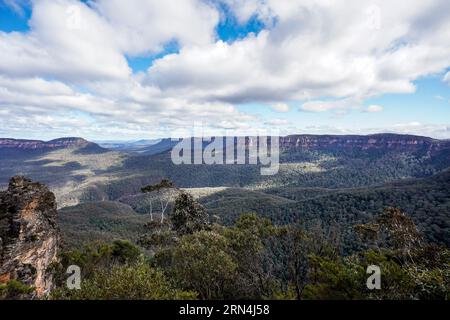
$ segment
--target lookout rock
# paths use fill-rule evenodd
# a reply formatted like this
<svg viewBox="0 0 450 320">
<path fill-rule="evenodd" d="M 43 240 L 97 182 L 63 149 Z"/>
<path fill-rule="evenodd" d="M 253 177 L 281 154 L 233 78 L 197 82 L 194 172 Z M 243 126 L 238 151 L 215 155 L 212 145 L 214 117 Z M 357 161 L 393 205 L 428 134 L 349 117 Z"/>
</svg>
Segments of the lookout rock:
<svg viewBox="0 0 450 320">
<path fill-rule="evenodd" d="M 46 186 L 32 181 L 23 177 L 15 177 L 10 180 L 8 190 L 0 193 L 0 283 L 5 283 L 11 280 L 17 280 L 36 289 L 32 297 L 43 297 L 49 293 L 53 284 L 52 277 L 49 267 L 53 262 L 57 262 L 57 258 L 60 236 L 56 221 L 57 214 L 55 196 Z"/>
</svg>

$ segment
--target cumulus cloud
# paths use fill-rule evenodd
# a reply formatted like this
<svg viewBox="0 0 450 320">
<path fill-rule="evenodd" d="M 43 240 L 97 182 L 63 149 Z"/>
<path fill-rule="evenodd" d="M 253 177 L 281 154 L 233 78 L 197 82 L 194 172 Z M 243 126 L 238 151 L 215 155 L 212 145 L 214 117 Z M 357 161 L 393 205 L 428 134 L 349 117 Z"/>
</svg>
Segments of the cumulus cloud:
<svg viewBox="0 0 450 320">
<path fill-rule="evenodd" d="M 289 112 L 287 101 L 298 103 L 301 111 L 345 113 L 354 108 L 373 113 L 383 110 L 380 106 L 361 107 L 367 98 L 389 93 L 411 93 L 416 91 L 414 81 L 419 78 L 448 71 L 450 61 L 450 2 L 443 0 L 430 0 L 418 2 L 413 6 L 406 0 L 391 2 L 375 0 L 368 5 L 358 0 L 335 1 L 323 0 L 188 0 L 144 1 L 94 0 L 83 2 L 72 0 L 33 0 L 28 32 L 0 32 L 0 113 L 16 115 L 10 118 L 0 117 L 2 130 L 25 128 L 25 118 L 35 119 L 36 131 L 53 126 L 60 131 L 72 132 L 88 125 L 92 134 L 110 134 L 114 129 L 119 134 L 137 134 L 159 131 L 159 135 L 195 121 L 206 121 L 211 128 L 245 129 L 264 125 L 266 121 L 240 111 L 237 105 L 244 103 L 261 103 L 278 112 Z M 216 29 L 221 17 L 216 2 L 224 2 L 242 25 L 255 16 L 266 26 L 262 31 L 228 43 L 218 40 Z M 165 55 L 154 61 L 146 72 L 134 75 L 126 58 L 145 56 L 163 52 L 164 45 L 177 42 L 180 52 Z M 20 8 L 23 1 L 6 0 L 10 6 Z M 442 78 L 450 84 L 450 72 Z M 278 120 L 278 125 L 288 125 Z"/>
<path fill-rule="evenodd" d="M 157 87 L 142 85 L 139 76 L 131 74 L 125 55 L 138 55 L 147 52 L 157 52 L 169 41 L 176 41 L 183 45 L 203 45 L 214 42 L 214 29 L 218 21 L 218 14 L 212 7 L 201 1 L 191 0 L 182 2 L 176 1 L 131 1 L 126 4 L 122 1 L 92 1 L 87 4 L 72 0 L 35 0 L 33 4 L 30 31 L 26 33 L 10 33 L 0 32 L 0 104 L 0 109 L 16 116 L 1 120 L 3 129 L 15 132 L 22 126 L 26 117 L 34 124 L 36 132 L 50 130 L 51 125 L 55 133 L 61 131 L 57 128 L 65 128 L 71 132 L 86 121 L 65 121 L 64 115 L 72 112 L 75 117 L 91 117 L 90 128 L 84 128 L 86 134 L 110 133 L 113 128 L 120 134 L 125 130 L 147 136 L 152 133 L 168 135 L 174 127 L 188 126 L 195 121 L 209 121 L 211 126 L 220 126 L 219 122 L 225 118 L 239 127 L 254 119 L 241 113 L 232 104 L 214 101 L 197 102 L 187 98 L 171 96 Z"/>
<path fill-rule="evenodd" d="M 77 1 L 63 0 L 36 0 L 33 4 L 33 13 L 30 21 L 31 31 L 27 33 L 8 33 L 0 32 L 0 51 L 2 55 L 0 62 L 0 74 L 16 77 L 43 77 L 54 78 L 73 83 L 85 83 L 92 81 L 125 78 L 131 73 L 125 58 L 117 48 L 113 29 L 111 29 L 108 23 L 86 5 Z"/>
<path fill-rule="evenodd" d="M 365 112 L 370 113 L 376 113 L 381 112 L 385 109 L 382 106 L 378 105 L 371 105 L 367 107 L 364 110 Z"/>
<path fill-rule="evenodd" d="M 271 109 L 276 112 L 281 113 L 286 113 L 290 111 L 290 108 L 288 104 L 284 103 L 276 103 L 271 105 Z"/>
<path fill-rule="evenodd" d="M 182 45 L 204 45 L 214 41 L 214 29 L 218 22 L 218 13 L 211 7 L 199 0 L 178 1 L 174 0 L 162 1 L 147 1 L 131 0 L 126 2 L 115 0 L 100 0 L 88 2 L 90 5 L 74 0 L 34 0 L 32 10 L 33 14 L 30 21 L 31 31 L 25 34 L 0 32 L 0 49 L 2 53 L 0 64 L 0 73 L 16 76 L 36 76 L 55 77 L 67 81 L 85 83 L 89 81 L 108 80 L 128 77 L 131 72 L 125 57 L 160 52 L 166 43 L 174 40 Z"/>
<path fill-rule="evenodd" d="M 344 98 L 346 99 L 337 100 L 323 101 L 319 100 L 311 101 L 304 103 L 300 108 L 301 111 L 310 112 L 325 112 L 333 110 L 338 112 L 343 111 L 350 109 L 356 109 L 360 108 L 361 101 L 351 98 Z"/>
<path fill-rule="evenodd" d="M 422 136 L 426 136 L 439 139 L 448 139 L 450 130 L 450 124 L 443 123 L 439 124 L 421 123 L 417 121 L 415 121 L 408 123 L 400 123 L 389 126 L 384 126 L 364 128 L 356 127 L 351 128 L 349 127 L 343 127 L 328 125 L 314 125 L 296 128 L 296 132 L 300 134 L 310 134 L 325 135 L 329 134 L 346 135 L 363 135 L 385 133 L 405 134 Z"/>
<path fill-rule="evenodd" d="M 267 125 L 272 126 L 286 126 L 290 124 L 290 121 L 289 121 L 285 119 L 281 119 L 277 118 L 278 119 L 272 119 L 266 122 Z"/>
<path fill-rule="evenodd" d="M 163 1 L 157 0 L 126 0 L 97 0 L 91 2 L 93 7 L 110 23 L 115 32 L 115 36 L 122 51 L 130 55 L 140 55 L 148 53 L 161 51 L 165 43 L 175 39 L 181 46 L 190 45 L 195 45 L 199 46 L 209 44 L 215 40 L 215 28 L 219 21 L 219 13 L 211 5 L 199 0 L 167 0 Z"/>
<path fill-rule="evenodd" d="M 432 124 L 422 123 L 418 121 L 415 121 L 407 123 L 399 123 L 389 128 L 385 128 L 385 132 L 399 133 L 416 135 L 423 136 L 427 136 L 440 139 L 448 139 L 450 130 L 450 125 L 445 123 L 437 124 Z"/>
<path fill-rule="evenodd" d="M 271 28 L 233 43 L 218 42 L 206 48 L 186 47 L 177 55 L 168 56 L 156 62 L 148 72 L 149 82 L 175 94 L 190 94 L 197 99 L 215 99 L 237 103 L 252 101 L 262 101 L 327 97 L 341 99 L 345 97 L 364 98 L 386 93 L 411 93 L 416 89 L 412 82 L 419 77 L 438 72 L 450 64 L 450 38 L 446 31 L 450 26 L 449 13 L 443 13 L 443 8 L 450 9 L 448 1 L 428 1 L 412 6 L 406 1 L 387 2 L 375 1 L 373 5 L 378 10 L 369 10 L 370 6 L 360 1 L 270 1 L 253 1 L 242 9 L 237 6 L 232 6 L 243 19 L 250 18 L 249 8 L 253 8 L 253 15 L 270 15 L 276 19 L 276 24 Z M 367 23 L 374 12 L 379 15 L 379 27 Z"/>
</svg>

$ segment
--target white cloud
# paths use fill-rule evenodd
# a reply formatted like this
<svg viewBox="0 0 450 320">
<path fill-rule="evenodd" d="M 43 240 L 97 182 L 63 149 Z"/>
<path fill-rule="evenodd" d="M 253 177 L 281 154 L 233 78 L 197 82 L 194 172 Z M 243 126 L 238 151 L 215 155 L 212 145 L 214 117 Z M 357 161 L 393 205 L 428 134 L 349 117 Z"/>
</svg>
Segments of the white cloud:
<svg viewBox="0 0 450 320">
<path fill-rule="evenodd" d="M 126 93 L 106 94 L 111 91 L 115 91 L 114 86 L 105 90 L 105 96 L 79 92 L 61 82 L 38 79 L 21 79 L 7 78 L 0 76 L 0 110 L 8 111 L 9 117 L 0 117 L 0 126 L 3 131 L 20 132 L 20 127 L 26 126 L 25 131 L 35 128 L 36 132 L 43 131 L 62 132 L 57 130 L 64 127 L 70 132 L 77 128 L 76 123 L 85 123 L 86 118 L 90 121 L 90 127 L 77 127 L 84 132 L 82 136 L 88 137 L 111 134 L 112 130 L 117 129 L 116 135 L 128 128 L 129 134 L 144 136 L 152 135 L 159 137 L 169 136 L 171 131 L 175 128 L 193 126 L 195 122 L 201 121 L 205 122 L 205 126 L 212 128 L 222 126 L 225 119 L 236 129 L 254 126 L 255 118 L 240 112 L 232 105 L 219 102 L 192 103 L 186 100 L 167 97 L 156 90 L 140 86 L 138 82 L 126 82 L 119 86 Z M 70 114 L 81 119 L 80 122 L 73 121 L 73 127 L 67 127 L 67 118 Z M 42 119 L 50 119 L 44 125 Z"/>
<path fill-rule="evenodd" d="M 268 121 L 266 121 L 266 124 L 270 126 L 286 126 L 290 124 L 290 123 L 291 122 L 286 119 L 282 119 L 276 118 L 278 119 L 272 119 Z"/>
<path fill-rule="evenodd" d="M 390 126 L 368 127 L 358 127 L 356 126 L 351 128 L 328 125 L 314 125 L 297 128 L 296 133 L 301 134 L 315 134 L 322 135 L 326 134 L 347 135 L 364 135 L 384 133 L 404 134 L 430 137 L 440 139 L 448 139 L 450 131 L 450 123 L 432 124 L 429 123 L 425 124 L 415 121 L 408 123 L 400 123 Z"/>
<path fill-rule="evenodd" d="M 66 85 L 60 82 L 54 81 L 47 81 L 40 78 L 13 79 L 4 77 L 0 75 L 0 88 L 10 90 L 17 91 L 15 92 L 24 94 L 49 95 L 69 95 L 74 93 L 72 89 Z"/>
<path fill-rule="evenodd" d="M 157 52 L 161 50 L 163 45 L 169 41 L 176 40 L 181 46 L 190 45 L 207 45 L 215 40 L 215 28 L 219 21 L 219 13 L 211 6 L 200 0 L 162 0 L 126 0 L 94 0 L 93 5 L 96 9 L 111 25 L 114 30 L 120 49 L 130 55 L 141 55 L 150 52 Z"/>
<path fill-rule="evenodd" d="M 148 136 L 152 132 L 158 135 L 168 135 L 173 128 L 192 125 L 196 121 L 209 121 L 212 128 L 225 118 L 237 128 L 255 120 L 239 112 L 232 104 L 213 101 L 196 102 L 182 97 L 172 96 L 153 86 L 142 86 L 139 75 L 133 76 L 125 58 L 125 54 L 132 55 L 160 50 L 165 43 L 175 40 L 182 45 L 203 45 L 214 41 L 214 29 L 218 21 L 218 13 L 211 7 L 198 0 L 180 1 L 133 1 L 125 3 L 121 1 L 102 1 L 90 2 L 91 6 L 72 0 L 36 0 L 33 4 L 33 14 L 29 23 L 32 30 L 26 33 L 10 33 L 0 32 L 0 109 L 13 110 L 16 116 L 0 120 L 3 130 L 9 129 L 13 132 L 24 125 L 24 120 L 27 116 L 33 124 L 26 129 L 34 127 L 38 131 L 47 128 L 59 133 L 58 128 L 70 129 L 64 115 L 72 112 L 75 117 L 91 117 L 91 127 L 85 129 L 85 135 L 89 131 L 103 134 L 115 129 L 120 133 L 128 127 L 128 133 L 133 132 Z M 77 122 L 72 120 L 74 130 Z"/>
<path fill-rule="evenodd" d="M 0 63 L 0 73 L 14 76 L 34 76 L 55 77 L 69 82 L 85 83 L 93 81 L 127 78 L 131 72 L 124 55 L 132 56 L 161 51 L 166 43 L 177 40 L 181 45 L 204 45 L 214 41 L 214 29 L 219 20 L 217 11 L 199 0 L 178 1 L 174 0 L 162 1 L 153 0 L 144 2 L 137 0 L 124 1 L 112 0 L 90 2 L 91 7 L 76 0 L 34 0 L 33 5 L 33 14 L 30 21 L 31 31 L 25 34 L 0 32 L 0 49 L 2 56 Z"/>
<path fill-rule="evenodd" d="M 388 132 L 402 134 L 408 134 L 422 136 L 426 136 L 439 139 L 448 139 L 450 135 L 450 123 L 444 124 L 446 123 L 436 124 L 426 124 L 416 121 L 408 123 L 399 123 L 390 128 L 386 128 L 383 132 Z"/>
<path fill-rule="evenodd" d="M 367 107 L 366 107 L 364 111 L 368 113 L 378 113 L 383 111 L 385 109 L 382 106 L 378 105 L 371 105 Z"/>
<path fill-rule="evenodd" d="M 339 100 L 323 101 L 319 100 L 311 101 L 304 103 L 300 108 L 301 111 L 310 112 L 325 112 L 333 110 L 337 112 L 341 111 L 345 111 L 349 109 L 356 109 L 360 108 L 361 102 L 355 99 L 347 98 Z"/>
<path fill-rule="evenodd" d="M 76 1 L 64 0 L 36 0 L 33 5 L 33 14 L 30 21 L 31 31 L 27 33 L 8 33 L 0 32 L 0 51 L 2 55 L 0 62 L 0 74 L 16 77 L 39 77 L 54 78 L 71 83 L 85 83 L 93 81 L 122 78 L 126 78 L 131 72 L 126 60 L 122 53 L 118 50 L 113 31 L 106 21 L 85 5 Z"/>
<path fill-rule="evenodd" d="M 379 8 L 380 28 L 374 28 L 366 23 L 373 11 L 367 10 L 368 6 L 360 1 L 269 1 L 248 1 L 241 10 L 235 1 L 229 1 L 243 21 L 251 16 L 247 8 L 253 8 L 253 14 L 270 15 L 278 22 L 270 29 L 230 44 L 220 42 L 204 47 L 186 47 L 177 55 L 168 56 L 156 62 L 148 73 L 149 83 L 178 95 L 190 95 L 193 99 L 206 100 L 212 99 L 239 103 L 253 101 L 265 102 L 279 100 L 328 97 L 338 99 L 349 97 L 360 99 L 386 93 L 411 93 L 416 89 L 412 82 L 419 77 L 439 72 L 450 64 L 450 37 L 446 31 L 450 28 L 450 10 L 445 13 L 444 8 L 450 9 L 447 1 L 428 1 L 412 6 L 406 1 L 386 2 L 381 0 L 373 3 Z"/>
<path fill-rule="evenodd" d="M 423 125 L 419 122 L 415 121 L 413 122 L 412 122 L 404 124 L 400 123 L 401 124 L 395 124 L 394 127 L 400 128 L 404 128 L 419 127 Z"/>
<path fill-rule="evenodd" d="M 271 105 L 271 109 L 276 112 L 281 113 L 286 113 L 290 111 L 290 108 L 288 104 L 284 103 L 276 103 Z"/>
<path fill-rule="evenodd" d="M 450 86 L 450 72 L 446 72 L 448 73 L 444 76 L 443 81 L 447 82 Z"/>
<path fill-rule="evenodd" d="M 248 128 L 264 125 L 264 121 L 239 111 L 236 105 L 245 102 L 270 104 L 276 112 L 288 112 L 287 101 L 304 102 L 299 110 L 314 112 L 332 111 L 341 114 L 353 109 L 361 109 L 366 98 L 387 93 L 410 93 L 416 90 L 413 81 L 423 76 L 445 72 L 450 64 L 450 2 L 446 0 L 425 0 L 411 6 L 410 1 L 372 1 L 370 6 L 357 0 L 336 1 L 322 0 L 225 0 L 240 22 L 244 23 L 253 16 L 258 16 L 268 27 L 259 33 L 230 43 L 216 41 L 216 28 L 220 16 L 212 1 L 192 0 L 141 1 L 93 0 L 85 4 L 75 0 L 34 0 L 29 32 L 0 32 L 0 112 L 14 110 L 15 117 L 0 119 L 2 130 L 25 128 L 24 119 L 36 119 L 36 130 L 53 127 L 69 131 L 87 123 L 92 134 L 117 132 L 129 134 L 158 131 L 160 135 L 198 120 L 205 120 L 211 128 Z M 150 69 L 142 74 L 133 74 L 125 58 L 160 52 L 165 44 L 176 41 L 180 47 L 180 53 L 167 55 L 155 61 Z M 379 106 L 369 106 L 367 112 L 381 111 Z M 7 0 L 12 7 L 23 2 Z M 63 119 L 67 112 L 71 113 L 70 121 Z M 450 84 L 450 72 L 443 77 Z"/>
</svg>

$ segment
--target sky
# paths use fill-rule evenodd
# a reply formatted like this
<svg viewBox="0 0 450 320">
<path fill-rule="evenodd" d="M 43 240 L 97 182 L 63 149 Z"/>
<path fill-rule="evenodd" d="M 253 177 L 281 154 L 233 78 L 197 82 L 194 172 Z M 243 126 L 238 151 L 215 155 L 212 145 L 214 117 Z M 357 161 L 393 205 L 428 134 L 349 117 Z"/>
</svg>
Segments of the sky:
<svg viewBox="0 0 450 320">
<path fill-rule="evenodd" d="M 450 139 L 450 0 L 394 1 L 372 0 L 129 0 L 0 0 L 0 137 L 49 140 L 60 137 L 75 136 L 93 140 L 131 140 L 170 137 L 200 125 L 208 135 L 244 135 L 270 131 L 282 134 L 370 134 L 387 132 L 428 136 L 441 139 Z"/>
</svg>

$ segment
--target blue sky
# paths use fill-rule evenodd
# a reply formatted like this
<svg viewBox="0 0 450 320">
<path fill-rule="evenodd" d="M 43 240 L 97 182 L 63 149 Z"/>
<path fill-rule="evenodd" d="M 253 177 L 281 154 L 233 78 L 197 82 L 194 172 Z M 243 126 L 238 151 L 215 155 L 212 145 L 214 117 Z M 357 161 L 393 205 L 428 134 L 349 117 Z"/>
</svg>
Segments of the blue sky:
<svg viewBox="0 0 450 320">
<path fill-rule="evenodd" d="M 28 24 L 28 20 L 31 14 L 29 7 L 24 7 L 24 13 L 17 12 L 10 7 L 3 3 L 0 6 L 0 30 L 7 32 L 17 31 L 18 32 L 24 32 L 29 30 Z"/>
<path fill-rule="evenodd" d="M 257 34 L 266 27 L 254 14 L 246 23 L 240 23 L 230 10 L 228 6 L 218 3 L 217 7 L 221 12 L 223 16 L 216 28 L 216 34 L 217 40 L 221 40 L 225 42 L 231 43 L 237 40 L 247 37 L 250 33 Z M 127 58 L 129 65 L 135 73 L 140 72 L 145 72 L 150 67 L 151 67 L 154 61 L 163 57 L 166 55 L 171 54 L 178 53 L 180 48 L 178 42 L 173 40 L 163 45 L 164 49 L 160 53 L 137 57 L 129 57 Z"/>
<path fill-rule="evenodd" d="M 409 14 L 405 8 L 380 4 L 373 9 L 356 1 L 340 6 L 309 8 L 299 2 L 281 5 L 273 1 L 251 0 L 240 6 L 235 1 L 191 0 L 181 5 L 169 0 L 167 5 L 152 1 L 142 7 L 142 2 L 132 0 L 127 8 L 118 1 L 91 1 L 61 0 L 56 3 L 48 0 L 24 1 L 0 0 L 0 47 L 6 48 L 0 67 L 0 111 L 3 121 L 0 136 L 49 139 L 60 136 L 79 135 L 91 139 L 123 139 L 156 138 L 169 135 L 173 130 L 189 128 L 194 122 L 201 121 L 211 130 L 230 129 L 242 132 L 265 128 L 277 129 L 283 134 L 306 133 L 324 134 L 393 132 L 425 135 L 441 138 L 450 138 L 450 62 L 443 52 L 450 49 L 450 39 L 438 31 L 447 30 L 449 19 L 437 15 L 434 9 L 426 6 Z M 370 12 L 374 25 L 362 26 L 358 13 Z M 410 23 L 410 29 L 401 33 L 393 32 L 401 23 Z M 334 27 L 326 28 L 319 20 L 326 16 L 334 17 L 326 23 Z M 66 20 L 58 18 L 58 12 L 69 15 Z M 348 33 L 345 23 L 356 26 Z M 398 18 L 391 20 L 390 16 L 396 9 Z M 422 21 L 416 29 L 413 21 Z"/>
</svg>

